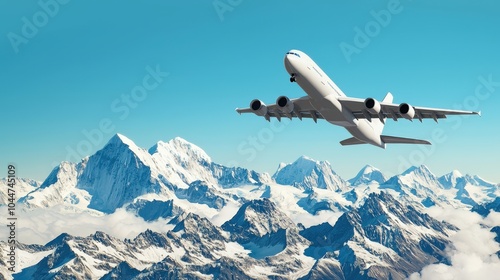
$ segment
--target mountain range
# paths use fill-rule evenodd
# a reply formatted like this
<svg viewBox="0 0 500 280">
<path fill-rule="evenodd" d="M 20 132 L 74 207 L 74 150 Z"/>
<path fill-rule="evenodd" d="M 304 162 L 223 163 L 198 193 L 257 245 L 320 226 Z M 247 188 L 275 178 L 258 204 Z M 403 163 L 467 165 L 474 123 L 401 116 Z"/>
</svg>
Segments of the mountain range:
<svg viewBox="0 0 500 280">
<path fill-rule="evenodd" d="M 340 177 L 328 161 L 317 161 L 304 156 L 289 164 L 281 163 L 273 176 L 238 167 L 228 167 L 214 162 L 201 148 L 180 138 L 158 143 L 146 151 L 123 135 L 117 134 L 100 150 L 77 163 L 63 162 L 53 170 L 42 183 L 22 178 L 17 186 L 18 206 L 25 211 L 57 211 L 70 217 L 87 215 L 101 219 L 122 211 L 135 216 L 147 225 L 153 223 L 165 225 L 163 231 L 147 229 L 130 238 L 119 238 L 103 231 L 97 231 L 87 237 L 60 231 L 59 236 L 51 236 L 42 244 L 29 244 L 19 239 L 18 255 L 22 260 L 14 279 L 214 279 L 404 279 L 428 265 L 438 263 L 449 265 L 451 261 L 447 251 L 452 244 L 450 237 L 461 229 L 425 213 L 432 206 L 471 210 L 487 215 L 491 211 L 498 211 L 499 185 L 488 182 L 475 175 L 463 175 L 455 170 L 438 178 L 425 166 L 412 167 L 402 173 L 389 178 L 373 166 L 367 165 L 353 178 L 346 180 Z M 0 180 L 0 205 L 7 204 L 5 180 Z M 0 268 L 0 280 L 12 277 L 5 268 Z M 8 249 L 3 240 L 0 244 L 1 254 Z M 491 228 L 491 232 L 500 232 L 497 228 Z"/>
</svg>

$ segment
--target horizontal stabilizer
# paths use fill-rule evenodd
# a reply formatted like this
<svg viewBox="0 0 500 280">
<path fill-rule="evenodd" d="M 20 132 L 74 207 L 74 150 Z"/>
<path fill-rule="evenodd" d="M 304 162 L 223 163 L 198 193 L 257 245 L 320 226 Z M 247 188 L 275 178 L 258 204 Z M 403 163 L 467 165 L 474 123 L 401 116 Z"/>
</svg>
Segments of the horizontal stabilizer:
<svg viewBox="0 0 500 280">
<path fill-rule="evenodd" d="M 355 145 L 362 144 L 366 144 L 366 142 L 364 142 L 354 137 L 353 137 L 340 141 L 340 144 L 344 146 L 349 145 Z"/>
<path fill-rule="evenodd" d="M 399 137 L 383 135 L 381 135 L 381 139 L 384 143 L 389 144 L 420 144 L 431 145 L 431 143 L 425 140 L 415 139 Z"/>
</svg>

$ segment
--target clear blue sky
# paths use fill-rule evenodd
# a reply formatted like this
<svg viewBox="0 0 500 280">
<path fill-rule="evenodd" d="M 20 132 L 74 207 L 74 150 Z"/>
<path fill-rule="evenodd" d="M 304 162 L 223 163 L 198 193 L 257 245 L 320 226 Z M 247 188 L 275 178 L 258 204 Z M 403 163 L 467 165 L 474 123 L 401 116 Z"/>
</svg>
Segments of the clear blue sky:
<svg viewBox="0 0 500 280">
<path fill-rule="evenodd" d="M 273 173 L 280 162 L 291 162 L 302 155 L 331 162 L 334 169 L 346 179 L 353 177 L 364 164 L 369 163 L 389 174 L 397 173 L 409 164 L 425 164 L 439 176 L 455 168 L 465 173 L 477 174 L 490 181 L 500 182 L 500 151 L 499 147 L 500 39 L 498 35 L 500 4 L 496 1 L 400 1 L 399 5 L 389 1 L 212 1 L 70 1 L 66 4 L 44 1 L 1 1 L 0 6 L 0 89 L 2 100 L 0 115 L 0 167 L 12 162 L 18 164 L 19 176 L 43 180 L 57 162 L 67 159 L 76 162 L 76 155 L 89 155 L 101 148 L 114 133 L 122 133 L 146 149 L 158 142 L 179 136 L 204 148 L 214 161 Z M 389 121 L 383 134 L 435 140 L 433 148 L 413 146 L 390 146 L 385 150 L 370 146 L 342 147 L 338 142 L 351 136 L 344 129 L 321 122 L 295 120 L 282 126 L 274 120 L 271 124 L 253 115 L 238 115 L 233 109 L 246 106 L 255 97 L 272 104 L 278 96 L 300 97 L 304 94 L 298 86 L 290 83 L 283 65 L 283 54 L 294 47 L 309 54 L 348 96 L 382 98 L 388 90 L 394 94 L 396 102 L 407 102 L 416 106 L 452 108 L 459 104 L 468 109 L 481 110 L 484 117 L 455 117 L 437 124 L 432 122 Z M 347 55 L 340 45 L 356 47 L 356 52 Z M 89 140 L 83 131 L 103 133 Z M 358 29 L 370 39 L 361 41 Z M 160 71 L 160 76 L 150 77 L 153 71 Z"/>
</svg>

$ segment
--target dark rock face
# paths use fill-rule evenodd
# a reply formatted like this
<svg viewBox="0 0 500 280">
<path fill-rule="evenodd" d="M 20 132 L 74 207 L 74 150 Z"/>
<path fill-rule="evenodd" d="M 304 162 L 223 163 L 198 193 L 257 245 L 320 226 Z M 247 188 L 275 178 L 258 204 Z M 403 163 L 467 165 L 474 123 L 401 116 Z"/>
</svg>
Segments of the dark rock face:
<svg viewBox="0 0 500 280">
<path fill-rule="evenodd" d="M 188 189 L 177 189 L 176 192 L 177 197 L 181 199 L 186 199 L 191 202 L 194 203 L 206 204 L 208 206 L 215 209 L 219 209 L 223 208 L 226 204 L 226 199 L 219 195 L 214 186 L 210 187 L 206 182 L 200 181 L 195 181 L 190 184 Z"/>
<path fill-rule="evenodd" d="M 168 218 L 176 216 L 182 214 L 183 210 L 178 206 L 174 205 L 173 200 L 164 201 L 154 200 L 150 201 L 146 200 L 139 200 L 127 206 L 127 210 L 130 211 L 135 212 L 137 216 L 142 217 L 146 221 L 152 221 L 156 220 L 160 218 Z"/>
<path fill-rule="evenodd" d="M 474 206 L 471 210 L 471 211 L 476 212 L 482 216 L 485 217 L 490 213 L 490 211 L 500 212 L 500 197 L 497 197 L 495 200 L 489 203 L 483 204 L 479 204 Z"/>
</svg>

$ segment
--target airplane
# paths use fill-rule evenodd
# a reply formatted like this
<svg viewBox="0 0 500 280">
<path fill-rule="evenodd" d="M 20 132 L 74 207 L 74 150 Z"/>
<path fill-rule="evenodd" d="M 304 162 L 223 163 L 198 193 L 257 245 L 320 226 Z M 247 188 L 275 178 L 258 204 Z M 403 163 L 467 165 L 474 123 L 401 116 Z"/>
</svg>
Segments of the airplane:
<svg viewBox="0 0 500 280">
<path fill-rule="evenodd" d="M 276 117 L 280 122 L 283 117 L 300 119 L 309 118 L 314 120 L 323 119 L 334 125 L 344 127 L 353 137 L 340 141 L 342 146 L 364 144 L 369 144 L 386 149 L 386 144 L 422 144 L 431 145 L 428 141 L 424 140 L 382 135 L 386 119 L 391 117 L 395 122 L 402 118 L 410 120 L 418 119 L 421 123 L 423 119 L 432 119 L 437 122 L 449 115 L 481 115 L 481 112 L 429 108 L 412 106 L 407 103 L 393 104 L 393 95 L 389 92 L 381 102 L 371 97 L 364 99 L 347 97 L 342 91 L 308 55 L 298 50 L 290 50 L 285 54 L 284 63 L 286 70 L 290 76 L 290 82 L 295 82 L 308 94 L 304 97 L 293 99 L 283 96 L 278 97 L 275 104 L 267 105 L 258 99 L 251 100 L 249 108 L 236 108 L 237 113 L 253 113 L 264 118 L 269 122 L 271 117 Z"/>
</svg>

